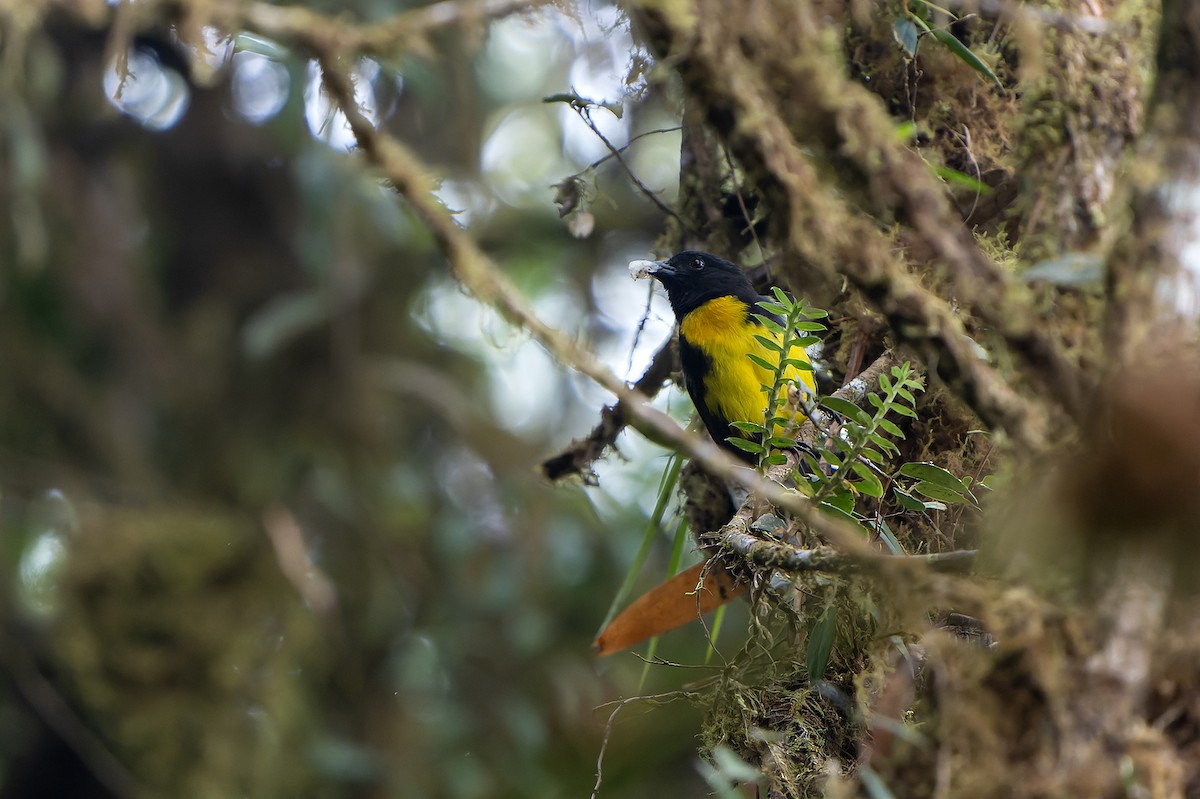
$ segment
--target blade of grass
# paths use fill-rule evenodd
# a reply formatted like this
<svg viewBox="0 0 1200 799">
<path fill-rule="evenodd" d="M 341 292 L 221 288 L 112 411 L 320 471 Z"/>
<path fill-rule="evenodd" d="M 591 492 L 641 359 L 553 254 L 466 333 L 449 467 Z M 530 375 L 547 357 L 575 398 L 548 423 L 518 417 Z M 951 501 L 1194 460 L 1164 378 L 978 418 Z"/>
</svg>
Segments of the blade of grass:
<svg viewBox="0 0 1200 799">
<path fill-rule="evenodd" d="M 642 542 L 620 588 L 610 604 L 609 610 L 598 631 L 603 631 L 612 620 L 632 590 L 638 575 L 648 556 L 654 537 L 660 529 L 662 520 L 677 483 L 682 463 L 681 456 L 671 455 L 660 481 L 655 508 L 648 521 Z"/>
<path fill-rule="evenodd" d="M 913 22 L 925 32 L 930 34 L 939 42 L 965 63 L 985 77 L 990 79 L 999 89 L 1003 94 L 1005 90 L 1003 84 L 991 69 L 973 51 L 960 41 L 948 30 L 941 28 L 933 28 L 918 15 L 910 12 L 908 16 Z"/>
<path fill-rule="evenodd" d="M 724 605 L 717 609 L 714 615 L 707 649 L 704 662 L 706 666 L 711 662 L 712 658 L 715 653 L 715 645 L 720 633 L 728 606 Z"/>
<path fill-rule="evenodd" d="M 672 552 L 666 575 L 668 579 L 679 572 L 685 543 L 688 537 L 688 524 L 686 518 L 681 518 L 677 526 Z M 649 669 L 656 652 L 660 636 L 654 636 L 648 642 L 643 669 L 638 686 L 638 693 L 641 693 L 648 677 Z"/>
</svg>

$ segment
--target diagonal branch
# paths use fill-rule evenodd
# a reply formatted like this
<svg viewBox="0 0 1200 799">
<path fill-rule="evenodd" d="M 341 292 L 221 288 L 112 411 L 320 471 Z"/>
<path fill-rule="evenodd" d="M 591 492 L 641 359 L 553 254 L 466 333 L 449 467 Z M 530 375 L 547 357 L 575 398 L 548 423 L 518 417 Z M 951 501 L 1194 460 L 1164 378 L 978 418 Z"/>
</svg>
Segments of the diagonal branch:
<svg viewBox="0 0 1200 799">
<path fill-rule="evenodd" d="M 751 563 L 792 573 L 817 572 L 844 574 L 912 566 L 939 571 L 966 571 L 974 564 L 977 554 L 976 550 L 960 550 L 912 555 L 894 555 L 879 553 L 849 555 L 827 547 L 804 549 L 779 541 L 768 540 L 747 532 L 731 530 L 720 535 L 719 543 L 723 548 L 736 553 Z"/>
<path fill-rule="evenodd" d="M 375 128 L 357 107 L 350 78 L 327 53 L 317 51 L 326 88 L 345 115 L 363 153 L 407 200 L 424 222 L 447 255 L 454 277 L 479 300 L 495 308 L 507 321 L 527 331 L 560 362 L 584 374 L 619 398 L 630 424 L 652 440 L 688 455 L 713 475 L 742 485 L 750 492 L 797 517 L 827 541 L 849 551 L 870 551 L 860 535 L 849 525 L 824 516 L 802 496 L 755 472 L 708 440 L 681 428 L 672 418 L 652 407 L 641 393 L 629 388 L 584 347 L 537 317 L 516 288 L 431 193 L 435 185 L 416 157 L 399 140 Z"/>
<path fill-rule="evenodd" d="M 600 421 L 586 437 L 572 442 L 564 451 L 543 461 L 539 469 L 545 478 L 553 481 L 572 476 L 583 476 L 586 480 L 593 463 L 601 458 L 609 448 L 613 446 L 627 424 L 625 401 L 620 401 L 602 409 Z M 677 349 L 673 337 L 656 353 L 649 366 L 632 388 L 650 399 L 656 395 L 678 365 Z"/>
<path fill-rule="evenodd" d="M 446 0 L 398 14 L 383 22 L 358 23 L 346 20 L 344 15 L 332 17 L 302 6 L 283 6 L 265 2 L 244 2 L 240 0 L 227 0 L 212 6 L 212 20 L 230 30 L 250 30 L 284 43 L 296 43 L 326 53 L 390 56 L 405 48 L 419 47 L 425 36 L 441 28 L 476 23 L 546 4 L 550 0 Z"/>
</svg>

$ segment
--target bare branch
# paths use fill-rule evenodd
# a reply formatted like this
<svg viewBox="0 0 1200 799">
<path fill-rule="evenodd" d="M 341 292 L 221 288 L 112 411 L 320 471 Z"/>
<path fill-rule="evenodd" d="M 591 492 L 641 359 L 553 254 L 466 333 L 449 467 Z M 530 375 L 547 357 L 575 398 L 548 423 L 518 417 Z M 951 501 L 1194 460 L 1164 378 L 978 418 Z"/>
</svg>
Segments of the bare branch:
<svg viewBox="0 0 1200 799">
<path fill-rule="evenodd" d="M 740 555 L 748 561 L 762 566 L 795 573 L 812 571 L 839 574 L 857 573 L 885 567 L 912 566 L 942 571 L 958 571 L 968 569 L 973 564 L 977 554 L 976 550 L 960 550 L 951 552 L 901 556 L 878 553 L 868 554 L 848 554 L 826 547 L 807 549 L 792 546 L 783 542 L 770 540 L 736 529 L 727 529 L 712 537 L 708 543 L 716 544 Z"/>
<path fill-rule="evenodd" d="M 543 102 L 565 102 L 600 140 L 609 151 L 609 155 L 593 163 L 589 168 L 594 168 L 609 158 L 615 158 L 637 189 L 663 213 L 673 218 L 683 227 L 687 226 L 677 212 L 661 201 L 655 192 L 645 185 L 636 175 L 622 154 L 628 146 L 617 148 L 599 129 L 591 117 L 590 110 L 597 107 L 613 112 L 613 107 L 584 98 L 572 93 L 553 95 L 543 98 Z"/>
<path fill-rule="evenodd" d="M 411 47 L 434 30 L 460 24 L 466 25 L 544 5 L 549 0 L 447 0 L 399 14 L 385 22 L 358 23 L 347 20 L 344 16 L 331 17 L 301 6 L 282 6 L 264 2 L 245 3 L 238 0 L 217 4 L 213 22 L 231 30 L 250 30 L 285 43 L 301 43 L 327 53 L 378 55 L 394 55 L 406 47 Z"/>
<path fill-rule="evenodd" d="M 601 458 L 616 440 L 627 424 L 625 401 L 619 401 L 613 405 L 607 406 L 601 411 L 601 420 L 586 437 L 575 441 L 562 452 L 542 462 L 540 470 L 547 479 L 557 480 L 570 476 L 587 476 L 593 463 Z M 657 352 L 648 368 L 632 387 L 649 399 L 656 395 L 677 367 L 678 361 L 674 337 Z"/>
</svg>

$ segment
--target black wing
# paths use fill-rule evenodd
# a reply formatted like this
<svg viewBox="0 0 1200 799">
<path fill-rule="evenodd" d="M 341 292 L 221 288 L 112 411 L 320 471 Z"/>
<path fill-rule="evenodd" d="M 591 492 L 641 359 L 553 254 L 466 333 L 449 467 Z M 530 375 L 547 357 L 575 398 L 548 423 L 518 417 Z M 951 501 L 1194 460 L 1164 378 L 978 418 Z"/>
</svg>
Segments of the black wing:
<svg viewBox="0 0 1200 799">
<path fill-rule="evenodd" d="M 702 351 L 681 338 L 680 343 L 680 357 L 685 385 L 696 409 L 710 436 L 716 444 L 747 462 L 755 461 L 753 455 L 728 443 L 727 439 L 742 434 L 730 425 L 729 421 L 709 408 L 705 400 L 705 392 L 703 381 L 711 366 L 710 358 Z"/>
</svg>

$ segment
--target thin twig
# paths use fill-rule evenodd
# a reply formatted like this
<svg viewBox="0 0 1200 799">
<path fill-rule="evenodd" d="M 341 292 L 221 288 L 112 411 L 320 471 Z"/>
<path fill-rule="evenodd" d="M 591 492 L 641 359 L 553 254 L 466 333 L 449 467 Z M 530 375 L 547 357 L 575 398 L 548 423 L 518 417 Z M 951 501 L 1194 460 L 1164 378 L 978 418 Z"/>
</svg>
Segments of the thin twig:
<svg viewBox="0 0 1200 799">
<path fill-rule="evenodd" d="M 624 705 L 619 703 L 612 711 L 606 723 L 600 748 L 597 756 L 596 767 L 596 780 L 591 795 L 591 799 L 597 799 L 602 783 L 602 778 L 603 761 L 616 717 Z"/>
<path fill-rule="evenodd" d="M 632 137 L 624 146 L 617 148 L 619 153 L 623 153 L 631 147 L 634 143 L 643 138 L 652 135 L 673 132 L 682 130 L 682 126 L 678 125 L 668 127 L 645 131 Z M 614 153 L 610 153 L 598 159 L 589 165 L 588 170 L 593 170 L 615 157 Z"/>
<path fill-rule="evenodd" d="M 691 691 L 681 690 L 657 695 L 632 697 L 604 704 L 615 706 L 607 721 L 596 763 L 596 779 L 590 799 L 597 799 L 602 782 L 602 769 L 603 761 L 616 717 L 621 710 L 628 704 L 641 701 L 648 702 L 665 702 L 694 695 Z"/>
<path fill-rule="evenodd" d="M 628 359 L 625 372 L 627 376 L 632 371 L 633 365 L 633 359 L 641 339 L 651 315 L 652 305 L 652 300 L 654 293 L 654 288 L 653 281 L 647 281 L 647 290 L 646 303 L 642 314 L 635 329 L 633 339 L 630 346 Z"/>
<path fill-rule="evenodd" d="M 609 150 L 610 156 L 616 159 L 638 190 L 665 214 L 675 219 L 684 228 L 688 227 L 684 221 L 675 211 L 660 200 L 654 191 L 650 190 L 636 175 L 622 155 L 622 149 L 618 149 L 599 129 L 591 117 L 589 110 L 599 104 L 587 101 L 585 102 L 571 102 L 567 104 L 593 132 Z"/>
</svg>

